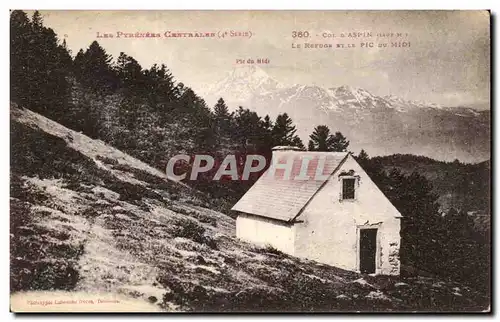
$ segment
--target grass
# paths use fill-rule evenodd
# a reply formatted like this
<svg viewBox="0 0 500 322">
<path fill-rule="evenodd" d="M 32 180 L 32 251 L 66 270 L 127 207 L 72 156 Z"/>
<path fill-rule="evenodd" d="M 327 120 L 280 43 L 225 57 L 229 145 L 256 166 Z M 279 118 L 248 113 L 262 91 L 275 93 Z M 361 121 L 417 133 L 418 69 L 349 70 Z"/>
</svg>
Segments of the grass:
<svg viewBox="0 0 500 322">
<path fill-rule="evenodd" d="M 14 198 L 10 203 L 11 211 L 10 229 L 11 233 L 10 248 L 11 259 L 10 276 L 11 292 L 31 290 L 70 290 L 74 288 L 79 279 L 79 273 L 77 263 L 78 259 L 83 253 L 83 244 L 70 243 L 70 233 L 63 231 L 45 229 L 37 225 L 39 220 L 45 220 L 41 215 L 32 209 L 31 204 Z"/>
</svg>

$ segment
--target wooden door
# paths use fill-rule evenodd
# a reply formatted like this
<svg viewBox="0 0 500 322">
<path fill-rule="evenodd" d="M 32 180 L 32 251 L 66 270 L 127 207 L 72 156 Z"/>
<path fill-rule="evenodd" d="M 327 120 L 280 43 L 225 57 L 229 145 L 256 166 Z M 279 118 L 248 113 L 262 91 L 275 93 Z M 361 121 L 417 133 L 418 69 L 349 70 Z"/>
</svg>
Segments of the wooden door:
<svg viewBox="0 0 500 322">
<path fill-rule="evenodd" d="M 376 245 L 377 229 L 373 229 L 360 229 L 360 252 L 359 256 L 360 260 L 360 269 L 361 273 L 371 274 L 376 272 Z"/>
</svg>

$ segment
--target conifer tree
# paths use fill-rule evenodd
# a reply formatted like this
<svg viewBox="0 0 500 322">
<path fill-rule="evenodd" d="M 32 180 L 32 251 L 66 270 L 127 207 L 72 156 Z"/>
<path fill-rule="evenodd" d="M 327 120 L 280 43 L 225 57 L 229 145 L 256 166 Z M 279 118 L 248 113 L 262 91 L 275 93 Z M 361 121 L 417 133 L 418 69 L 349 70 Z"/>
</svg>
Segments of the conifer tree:
<svg viewBox="0 0 500 322">
<path fill-rule="evenodd" d="M 346 152 L 349 145 L 349 142 L 344 135 L 340 132 L 335 132 L 332 139 L 332 151 L 337 152 Z"/>
<path fill-rule="evenodd" d="M 228 108 L 223 99 L 224 98 L 220 98 L 214 107 L 214 113 L 216 129 L 219 136 L 225 136 L 229 135 L 231 122 L 231 116 L 229 112 Z"/>
<path fill-rule="evenodd" d="M 67 107 L 69 96 L 69 85 L 67 79 L 69 71 L 69 54 L 66 48 L 60 44 L 56 34 L 52 29 L 43 26 L 43 20 L 39 11 L 34 12 L 31 23 L 24 12 L 16 10 L 11 13 L 10 23 L 11 33 L 10 45 L 11 49 L 11 62 L 10 66 L 11 76 L 11 99 L 21 105 L 42 113 L 48 116 L 59 118 Z"/>
<path fill-rule="evenodd" d="M 294 146 L 299 148 L 303 150 L 305 150 L 305 147 L 302 141 L 299 136 L 294 136 L 292 140 L 292 146 Z"/>
<path fill-rule="evenodd" d="M 220 98 L 214 107 L 214 113 L 216 118 L 226 118 L 230 115 L 229 114 L 228 108 L 223 99 L 224 98 Z"/>
<path fill-rule="evenodd" d="M 41 31 L 43 27 L 43 19 L 39 11 L 37 10 L 33 13 L 32 18 L 32 26 L 35 32 L 41 32 Z"/>
<path fill-rule="evenodd" d="M 87 50 L 81 54 L 78 53 L 75 59 L 75 67 L 78 73 L 79 79 L 82 83 L 91 88 L 97 93 L 102 94 L 107 94 L 118 87 L 118 79 L 111 65 L 112 57 L 97 41 L 93 41 Z"/>
<path fill-rule="evenodd" d="M 367 153 L 364 149 L 362 149 L 357 157 L 359 163 L 359 161 L 365 161 L 369 159 L 369 157 Z"/>
<path fill-rule="evenodd" d="M 311 151 L 334 151 L 333 141 L 334 137 L 330 132 L 330 130 L 326 125 L 322 125 L 315 127 L 313 132 L 310 136 L 310 140 L 307 148 Z"/>
<path fill-rule="evenodd" d="M 127 55 L 123 52 L 121 52 L 117 60 L 115 67 L 116 72 L 119 79 L 121 83 L 124 88 L 128 88 L 132 93 L 141 94 L 136 91 L 144 90 L 143 83 L 143 79 L 142 68 L 140 64 L 132 57 Z"/>
<path fill-rule="evenodd" d="M 280 146 L 293 145 L 293 141 L 297 130 L 295 125 L 293 125 L 292 119 L 285 113 L 277 116 L 276 120 L 273 127 L 272 132 L 273 142 L 274 146 Z"/>
<path fill-rule="evenodd" d="M 271 131 L 273 126 L 272 122 L 269 116 L 270 115 L 266 115 L 263 120 L 263 125 L 262 123 L 263 128 L 267 131 Z"/>
</svg>

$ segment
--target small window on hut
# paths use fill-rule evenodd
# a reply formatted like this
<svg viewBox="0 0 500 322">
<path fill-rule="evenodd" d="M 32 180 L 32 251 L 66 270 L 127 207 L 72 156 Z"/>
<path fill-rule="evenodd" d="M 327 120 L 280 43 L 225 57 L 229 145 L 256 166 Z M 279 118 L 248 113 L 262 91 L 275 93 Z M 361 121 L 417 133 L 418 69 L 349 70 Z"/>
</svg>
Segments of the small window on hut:
<svg viewBox="0 0 500 322">
<path fill-rule="evenodd" d="M 344 200 L 355 199 L 355 179 L 353 178 L 345 178 L 343 179 L 342 180 L 342 199 Z"/>
</svg>

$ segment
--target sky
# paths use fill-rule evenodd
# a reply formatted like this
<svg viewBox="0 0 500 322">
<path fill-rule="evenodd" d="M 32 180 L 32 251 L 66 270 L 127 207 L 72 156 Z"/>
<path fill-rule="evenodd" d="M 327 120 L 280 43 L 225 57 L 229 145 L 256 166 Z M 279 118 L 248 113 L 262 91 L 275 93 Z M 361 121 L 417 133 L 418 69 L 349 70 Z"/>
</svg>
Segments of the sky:
<svg viewBox="0 0 500 322">
<path fill-rule="evenodd" d="M 45 25 L 54 29 L 61 39 L 65 39 L 74 56 L 80 48 L 86 48 L 96 39 L 115 59 L 122 51 L 132 56 L 146 69 L 155 63 L 165 63 L 177 79 L 200 93 L 216 82 L 227 72 L 242 65 L 237 63 L 238 59 L 246 62 L 260 58 L 269 60 L 268 64 L 258 65 L 277 81 L 286 85 L 298 84 L 331 87 L 346 85 L 363 88 L 376 95 L 394 95 L 410 100 L 422 101 L 448 106 L 468 106 L 480 109 L 490 109 L 490 56 L 489 13 L 485 11 L 41 11 Z M 166 31 L 215 33 L 216 37 L 194 38 L 163 37 Z M 146 32 L 161 34 L 159 38 L 117 38 L 117 32 L 127 33 Z M 229 36 L 231 32 L 251 32 L 251 37 L 218 37 L 226 32 Z M 307 44 L 330 44 L 334 48 L 304 48 Z M 98 34 L 113 34 L 114 38 L 96 38 Z M 391 43 L 407 43 L 408 47 L 391 47 Z M 336 48 L 337 44 L 342 44 L 345 48 Z"/>
</svg>

